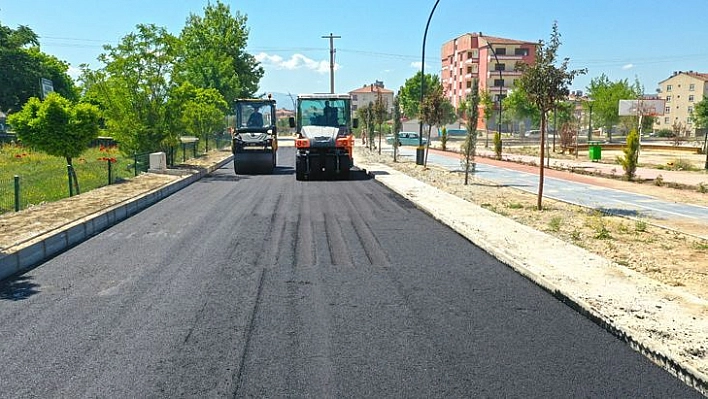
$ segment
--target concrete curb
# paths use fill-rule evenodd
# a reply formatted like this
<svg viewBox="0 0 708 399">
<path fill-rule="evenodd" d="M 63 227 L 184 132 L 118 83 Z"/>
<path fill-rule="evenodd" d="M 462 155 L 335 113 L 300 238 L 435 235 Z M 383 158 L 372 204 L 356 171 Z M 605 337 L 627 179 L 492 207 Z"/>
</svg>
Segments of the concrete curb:
<svg viewBox="0 0 708 399">
<path fill-rule="evenodd" d="M 16 274 L 28 271 L 36 266 L 118 223 L 134 215 L 165 198 L 199 180 L 203 177 L 231 161 L 232 155 L 216 164 L 202 169 L 185 171 L 186 176 L 176 181 L 154 190 L 66 225 L 61 228 L 37 237 L 16 247 L 14 251 L 12 247 L 8 248 L 8 253 L 0 255 L 0 280 Z"/>
<path fill-rule="evenodd" d="M 379 164 L 357 165 L 381 184 L 414 203 L 420 209 L 451 228 L 461 235 L 583 315 L 619 338 L 688 385 L 695 388 L 704 395 L 708 395 L 708 373 L 698 369 L 708 370 L 708 364 L 682 354 L 708 342 L 708 323 L 701 321 L 700 314 L 687 314 L 684 305 L 708 308 L 708 302 L 651 280 L 638 273 L 577 247 L 492 212 L 418 181 L 384 165 Z M 673 339 L 656 337 L 669 328 L 684 332 Z M 666 300 L 668 295 L 681 301 Z M 640 291 L 637 286 L 650 287 Z"/>
</svg>

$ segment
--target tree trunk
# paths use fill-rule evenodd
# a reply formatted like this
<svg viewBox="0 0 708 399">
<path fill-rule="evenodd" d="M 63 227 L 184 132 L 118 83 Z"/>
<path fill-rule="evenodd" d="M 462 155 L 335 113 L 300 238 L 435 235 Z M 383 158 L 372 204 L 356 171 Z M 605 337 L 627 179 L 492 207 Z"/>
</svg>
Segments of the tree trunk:
<svg viewBox="0 0 708 399">
<path fill-rule="evenodd" d="M 424 160 L 423 167 L 426 168 L 427 168 L 427 162 L 429 149 L 430 143 L 430 139 L 431 135 L 432 125 L 429 125 L 428 128 L 427 138 L 427 142 L 425 148 Z"/>
<path fill-rule="evenodd" d="M 378 154 L 381 155 L 382 137 L 382 126 L 380 123 L 379 127 L 378 140 Z"/>
<path fill-rule="evenodd" d="M 541 137 L 540 148 L 539 177 L 539 181 L 537 201 L 537 210 L 542 210 L 543 187 L 544 183 L 544 172 L 545 144 L 546 120 L 546 114 L 542 110 L 541 115 Z"/>
<path fill-rule="evenodd" d="M 73 161 L 71 157 L 66 157 L 67 165 L 69 166 L 70 174 L 70 180 L 69 184 L 73 184 L 74 189 L 76 194 L 80 194 L 80 189 L 78 179 L 75 170 L 73 166 Z"/>
</svg>

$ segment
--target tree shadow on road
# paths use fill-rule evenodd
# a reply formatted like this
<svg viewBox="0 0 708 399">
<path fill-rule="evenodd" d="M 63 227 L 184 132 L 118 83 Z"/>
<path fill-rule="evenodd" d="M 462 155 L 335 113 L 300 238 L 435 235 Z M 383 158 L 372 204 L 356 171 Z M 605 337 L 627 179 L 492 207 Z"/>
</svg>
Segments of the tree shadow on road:
<svg viewBox="0 0 708 399">
<path fill-rule="evenodd" d="M 29 276 L 19 276 L 17 277 L 8 279 L 0 284 L 0 300 L 17 301 L 27 299 L 32 296 L 39 293 L 39 289 L 40 285 L 33 282 L 33 278 Z"/>
</svg>

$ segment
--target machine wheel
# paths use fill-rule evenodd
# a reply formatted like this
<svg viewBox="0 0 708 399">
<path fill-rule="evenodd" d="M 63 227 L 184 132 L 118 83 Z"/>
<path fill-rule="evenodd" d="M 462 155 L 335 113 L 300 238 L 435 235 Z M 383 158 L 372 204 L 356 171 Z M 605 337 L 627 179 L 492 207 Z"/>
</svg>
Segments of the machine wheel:
<svg viewBox="0 0 708 399">
<path fill-rule="evenodd" d="M 298 159 L 296 159 L 296 163 L 295 167 L 296 171 L 296 180 L 299 181 L 305 180 L 305 165 Z"/>
</svg>

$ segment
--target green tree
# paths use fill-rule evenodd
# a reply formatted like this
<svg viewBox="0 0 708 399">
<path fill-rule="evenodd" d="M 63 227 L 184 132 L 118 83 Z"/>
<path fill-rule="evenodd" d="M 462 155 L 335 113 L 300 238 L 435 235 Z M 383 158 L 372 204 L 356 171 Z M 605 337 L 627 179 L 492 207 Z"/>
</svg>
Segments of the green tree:
<svg viewBox="0 0 708 399">
<path fill-rule="evenodd" d="M 175 67 L 176 83 L 181 84 L 188 81 L 197 87 L 217 89 L 229 103 L 235 99 L 253 97 L 257 90 L 264 71 L 254 56 L 246 52 L 249 30 L 247 26 L 247 17 L 238 12 L 232 13 L 229 6 L 219 0 L 214 4 L 209 4 L 205 7 L 203 16 L 190 14 L 180 35 L 181 43 L 181 62 Z"/>
<path fill-rule="evenodd" d="M 637 80 L 632 86 L 626 79 L 613 82 L 604 74 L 600 76 L 592 79 L 587 89 L 588 96 L 592 98 L 593 116 L 592 126 L 602 126 L 608 133 L 609 141 L 612 141 L 612 128 L 620 122 L 619 109 L 619 101 L 639 98 L 643 93 L 641 86 Z M 584 108 L 588 108 L 588 104 L 584 104 Z"/>
<path fill-rule="evenodd" d="M 69 65 L 53 56 L 42 53 L 39 49 L 38 36 L 27 26 L 20 26 L 14 30 L 0 23 L 0 64 L 2 68 L 0 75 L 0 110 L 18 110 L 32 97 L 42 97 L 40 79 L 44 78 L 52 81 L 55 91 L 70 100 L 75 100 L 77 96 L 74 82 L 68 74 Z"/>
<path fill-rule="evenodd" d="M 387 110 L 388 108 L 388 102 L 384 99 L 380 90 L 377 90 L 377 94 L 376 99 L 373 105 L 373 109 L 374 119 L 377 126 L 378 124 L 378 152 L 380 155 L 381 151 L 383 124 L 387 118 L 388 114 Z"/>
<path fill-rule="evenodd" d="M 178 131 L 172 127 L 179 120 L 179 116 L 169 112 L 168 102 L 171 92 L 176 88 L 171 79 L 178 54 L 178 39 L 172 35 L 164 28 L 153 25 L 137 25 L 136 31 L 125 36 L 117 46 L 104 45 L 105 52 L 98 57 L 105 67 L 94 72 L 84 66 L 81 80 L 84 86 L 86 96 L 91 102 L 99 104 L 104 112 L 107 130 L 121 145 L 121 150 L 128 153 L 153 151 L 161 149 L 167 151 L 178 143 Z"/>
<path fill-rule="evenodd" d="M 448 136 L 447 129 L 444 125 L 441 130 L 441 135 L 440 139 L 441 143 L 441 147 L 442 151 L 446 151 L 447 149 Z"/>
<path fill-rule="evenodd" d="M 402 128 L 401 118 L 400 99 L 399 95 L 396 95 L 393 100 L 393 116 L 392 114 L 393 122 L 392 130 L 393 142 L 392 144 L 393 148 L 393 158 L 394 162 L 397 162 L 397 158 L 399 146 L 399 133 Z"/>
<path fill-rule="evenodd" d="M 224 128 L 224 111 L 229 107 L 221 94 L 215 89 L 194 88 L 191 99 L 183 103 L 182 120 L 187 132 L 203 139 L 205 144 L 205 148 L 208 152 L 208 136 Z"/>
<path fill-rule="evenodd" d="M 440 126 L 444 120 L 445 116 L 445 109 L 444 104 L 446 100 L 443 93 L 442 86 L 438 85 L 433 88 L 429 92 L 426 88 L 426 93 L 429 93 L 425 97 L 420 111 L 421 111 L 420 119 L 423 123 L 428 125 L 427 140 L 425 154 L 424 167 L 427 167 L 427 161 L 428 151 L 430 144 L 432 126 Z"/>
<path fill-rule="evenodd" d="M 57 93 L 50 93 L 45 100 L 41 101 L 35 97 L 30 98 L 21 111 L 10 115 L 8 119 L 13 126 L 20 140 L 25 144 L 50 155 L 64 157 L 68 165 L 70 179 L 69 186 L 73 188 L 77 194 L 80 193 L 79 183 L 73 168 L 73 158 L 80 156 L 88 147 L 91 141 L 98 137 L 100 112 L 94 105 L 83 103 L 74 104 Z M 70 195 L 74 193 L 70 191 Z"/>
<path fill-rule="evenodd" d="M 706 168 L 708 170 L 708 97 L 704 96 L 702 100 L 695 104 L 692 116 L 695 122 L 697 128 L 702 130 L 704 135 L 704 145 L 703 152 L 707 155 Z"/>
<path fill-rule="evenodd" d="M 399 92 L 400 100 L 403 113 L 407 118 L 418 118 L 420 115 L 421 89 L 422 74 L 419 70 L 413 77 L 406 80 Z M 425 76 L 425 94 L 433 92 L 439 87 L 442 92 L 442 86 L 437 75 L 427 74 Z"/>
<path fill-rule="evenodd" d="M 374 150 L 373 135 L 375 122 L 374 107 L 374 102 L 369 102 L 366 106 L 360 107 L 356 110 L 357 118 L 363 122 L 365 132 L 361 133 L 367 137 L 369 150 Z"/>
<path fill-rule="evenodd" d="M 511 91 L 504 99 L 502 104 L 503 106 L 504 113 L 507 114 L 512 121 L 514 127 L 518 127 L 519 122 L 529 119 L 531 120 L 532 125 L 537 126 L 540 124 L 540 113 L 537 106 L 532 102 L 524 90 L 518 88 Z M 516 131 L 516 129 L 512 127 L 512 131 Z"/>
<path fill-rule="evenodd" d="M 495 105 L 493 98 L 489 91 L 485 89 L 478 95 L 479 99 L 479 103 L 481 106 L 482 116 L 485 123 L 485 127 L 487 143 L 486 146 L 488 146 L 489 134 L 489 123 L 492 119 L 494 115 L 494 111 Z"/>
<path fill-rule="evenodd" d="M 461 149 L 463 155 L 462 162 L 465 172 L 464 184 L 468 185 L 469 175 L 470 171 L 474 172 L 476 168 L 475 158 L 476 154 L 477 138 L 477 124 L 479 109 L 481 98 L 479 91 L 479 85 L 477 79 L 473 79 L 471 90 L 461 107 L 462 112 L 465 116 L 467 133 Z"/>
<path fill-rule="evenodd" d="M 549 43 L 545 44 L 542 40 L 539 44 L 535 62 L 530 65 L 521 63 L 517 66 L 522 71 L 522 75 L 518 82 L 519 86 L 539 109 L 541 118 L 540 162 L 539 185 L 537 201 L 537 209 L 542 211 L 542 199 L 544 175 L 545 139 L 547 128 L 547 114 L 555 105 L 557 101 L 565 98 L 568 94 L 568 87 L 577 75 L 586 73 L 585 70 L 568 70 L 569 59 L 567 57 L 557 66 L 557 53 L 561 43 L 557 23 L 554 22 Z"/>
<path fill-rule="evenodd" d="M 618 156 L 617 160 L 622 166 L 625 172 L 625 175 L 628 180 L 633 180 L 638 165 L 639 145 L 639 135 L 636 129 L 632 129 L 628 135 L 626 140 L 626 144 L 623 150 L 623 156 Z"/>
</svg>

